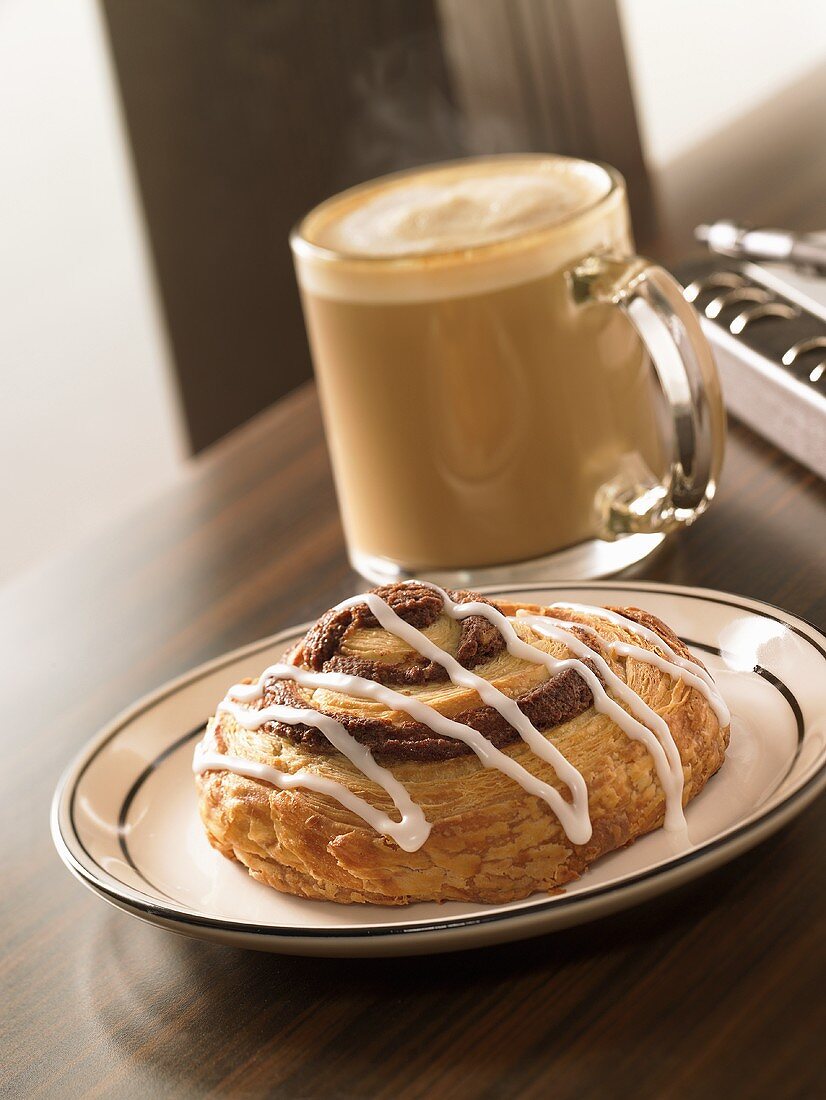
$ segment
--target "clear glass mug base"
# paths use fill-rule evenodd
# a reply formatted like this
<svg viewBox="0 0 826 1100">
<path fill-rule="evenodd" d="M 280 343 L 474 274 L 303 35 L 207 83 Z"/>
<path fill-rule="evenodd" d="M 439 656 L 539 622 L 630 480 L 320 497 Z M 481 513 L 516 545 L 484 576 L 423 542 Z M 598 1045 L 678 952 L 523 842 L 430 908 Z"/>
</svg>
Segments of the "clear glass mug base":
<svg viewBox="0 0 826 1100">
<path fill-rule="evenodd" d="M 512 583 L 595 579 L 616 573 L 644 559 L 660 546 L 665 534 L 628 534 L 613 541 L 595 539 L 542 557 L 521 562 L 467 569 L 427 569 L 411 570 L 396 561 L 366 554 L 356 549 L 349 550 L 349 560 L 355 571 L 372 583 L 380 585 L 411 579 L 427 580 L 448 588 L 469 588 Z"/>
</svg>

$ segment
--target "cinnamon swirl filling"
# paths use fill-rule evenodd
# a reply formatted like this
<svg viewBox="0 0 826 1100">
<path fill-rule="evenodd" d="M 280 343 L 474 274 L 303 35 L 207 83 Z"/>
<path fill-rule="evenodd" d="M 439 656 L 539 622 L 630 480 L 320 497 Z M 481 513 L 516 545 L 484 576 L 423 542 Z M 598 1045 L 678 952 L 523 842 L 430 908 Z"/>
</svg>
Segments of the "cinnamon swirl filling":
<svg viewBox="0 0 826 1100">
<path fill-rule="evenodd" d="M 347 673 L 391 687 L 416 687 L 449 682 L 444 666 L 412 652 L 378 653 L 387 636 L 366 604 L 334 609 L 323 615 L 285 660 L 314 671 Z M 430 727 L 406 718 L 401 721 L 331 710 L 320 709 L 336 718 L 355 740 L 369 749 L 382 765 L 414 761 L 441 761 L 474 754 L 472 748 L 462 741 L 441 736 Z M 516 697 L 517 706 L 537 729 L 549 729 L 574 719 L 593 704 L 592 692 L 578 672 L 570 669 Z M 422 631 L 432 627 L 444 612 L 442 598 L 430 587 L 412 584 L 390 585 L 373 589 L 404 621 Z M 459 624 L 453 654 L 461 666 L 472 670 L 502 654 L 506 642 L 494 624 L 478 615 L 470 615 Z M 477 730 L 498 749 L 516 743 L 521 735 L 495 708 L 481 704 L 454 715 L 455 720 Z M 270 721 L 261 728 L 316 753 L 330 752 L 329 740 L 315 726 Z M 264 692 L 256 705 L 260 710 L 274 704 L 300 708 L 307 705 L 307 696 L 293 681 L 275 680 L 264 683 Z M 472 592 L 449 592 L 455 603 L 481 602 L 498 610 L 497 605 Z M 347 642 L 360 633 L 359 653 L 353 653 Z"/>
</svg>

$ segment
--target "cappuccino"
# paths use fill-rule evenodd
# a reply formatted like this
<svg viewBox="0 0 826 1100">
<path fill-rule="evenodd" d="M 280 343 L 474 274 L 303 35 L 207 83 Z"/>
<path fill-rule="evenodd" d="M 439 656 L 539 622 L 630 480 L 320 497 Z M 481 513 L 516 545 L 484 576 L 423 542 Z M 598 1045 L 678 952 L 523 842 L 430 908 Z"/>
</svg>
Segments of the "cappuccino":
<svg viewBox="0 0 826 1100">
<path fill-rule="evenodd" d="M 576 305 L 567 272 L 591 253 L 631 254 L 633 250 L 623 184 L 599 165 L 560 157 L 510 156 L 456 162 L 368 183 L 327 201 L 307 216 L 292 238 L 295 260 L 348 543 L 358 557 L 382 558 L 412 571 L 479 567 L 539 557 L 600 535 L 599 493 L 624 469 L 644 470 L 654 484 L 667 465 L 655 424 L 655 397 L 647 361 L 629 321 L 610 305 Z"/>
</svg>

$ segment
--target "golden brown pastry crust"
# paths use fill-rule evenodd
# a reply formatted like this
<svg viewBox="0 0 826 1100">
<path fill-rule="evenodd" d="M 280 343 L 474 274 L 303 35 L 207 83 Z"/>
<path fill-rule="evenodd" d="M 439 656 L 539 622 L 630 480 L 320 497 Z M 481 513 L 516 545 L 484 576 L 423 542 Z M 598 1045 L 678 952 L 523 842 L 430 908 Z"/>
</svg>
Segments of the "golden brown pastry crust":
<svg viewBox="0 0 826 1100">
<path fill-rule="evenodd" d="M 572 845 L 550 807 L 496 769 L 486 769 L 471 752 L 445 759 L 404 759 L 404 727 L 411 725 L 409 717 L 371 702 L 320 690 L 296 689 L 308 705 L 352 722 L 350 731 L 356 737 L 360 719 L 372 719 L 374 753 L 382 759 L 376 740 L 382 724 L 395 747 L 383 761 L 421 807 L 434 828 L 421 849 L 408 854 L 331 798 L 308 790 L 279 790 L 264 782 L 215 769 L 196 776 L 200 811 L 211 844 L 226 856 L 242 863 L 255 878 L 283 892 L 321 900 L 399 905 L 418 901 L 451 900 L 498 903 L 557 888 L 576 878 L 599 857 L 663 825 L 665 798 L 649 751 L 585 701 L 575 716 L 543 731 L 586 780 L 593 834 L 587 845 Z M 701 692 L 640 659 L 615 657 L 599 649 L 613 670 L 667 721 L 684 765 L 684 804 L 694 797 L 723 763 L 729 735 Z M 375 806 L 397 817 L 389 797 L 332 747 L 305 742 L 286 726 L 246 731 L 225 712 L 209 723 L 216 750 L 291 772 L 306 767 L 343 784 Z M 362 618 L 346 625 L 333 648 L 316 654 L 312 632 L 285 659 L 323 668 L 345 656 L 377 662 L 376 678 L 390 666 L 402 669 L 417 659 L 403 642 Z M 494 643 L 473 670 L 511 697 L 520 698 L 549 680 L 546 667 L 522 661 Z M 476 693 L 441 679 L 395 688 L 425 701 L 447 716 L 466 716 L 482 705 Z M 586 622 L 604 636 L 654 650 L 653 644 L 604 619 L 554 609 L 553 616 Z M 507 754 L 570 797 L 550 766 L 519 740 L 503 747 Z M 463 641 L 460 626 L 441 613 L 420 629 L 454 655 Z M 683 656 L 691 656 L 669 628 L 643 611 L 617 608 L 623 614 L 651 628 Z M 522 638 L 555 656 L 570 656 L 565 646 L 517 625 Z M 495 605 L 508 616 L 523 608 L 542 614 L 543 608 L 499 601 Z M 581 639 L 596 648 L 595 640 L 582 633 Z"/>
</svg>

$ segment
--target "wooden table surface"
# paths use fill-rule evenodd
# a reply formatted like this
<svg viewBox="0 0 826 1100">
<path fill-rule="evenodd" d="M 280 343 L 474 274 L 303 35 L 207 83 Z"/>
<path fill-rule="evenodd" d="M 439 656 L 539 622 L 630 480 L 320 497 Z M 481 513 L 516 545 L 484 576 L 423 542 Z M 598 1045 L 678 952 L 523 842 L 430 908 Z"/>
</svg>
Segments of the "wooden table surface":
<svg viewBox="0 0 826 1100">
<path fill-rule="evenodd" d="M 111 908 L 82 888 L 59 863 L 48 834 L 49 799 L 63 766 L 101 724 L 141 694 L 207 658 L 318 613 L 360 585 L 346 564 L 314 389 L 307 386 L 199 458 L 164 498 L 104 536 L 0 594 L 5 755 L 0 773 L 4 849 L 0 1028 L 5 1065 L 0 1091 L 11 1096 L 160 1096 L 208 1093 L 278 1097 L 822 1096 L 826 800 L 821 799 L 773 839 L 733 863 L 659 900 L 586 926 L 527 942 L 429 959 L 319 960 L 272 956 L 213 946 L 160 931 Z M 721 491 L 709 514 L 650 560 L 625 575 L 715 587 L 777 603 L 823 627 L 826 622 L 826 486 L 737 425 L 733 425 Z"/>
</svg>

